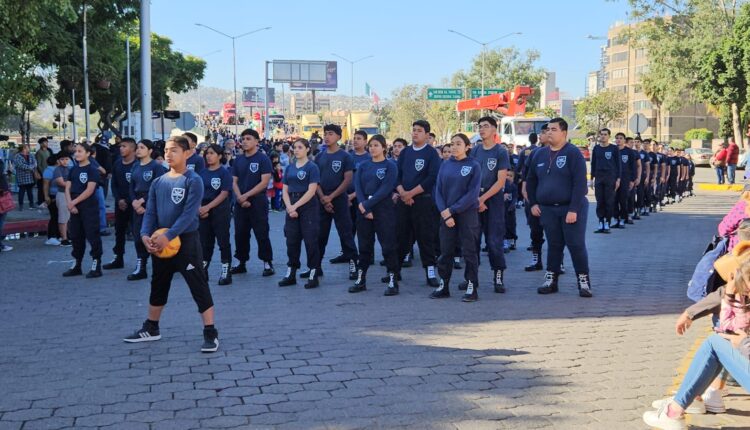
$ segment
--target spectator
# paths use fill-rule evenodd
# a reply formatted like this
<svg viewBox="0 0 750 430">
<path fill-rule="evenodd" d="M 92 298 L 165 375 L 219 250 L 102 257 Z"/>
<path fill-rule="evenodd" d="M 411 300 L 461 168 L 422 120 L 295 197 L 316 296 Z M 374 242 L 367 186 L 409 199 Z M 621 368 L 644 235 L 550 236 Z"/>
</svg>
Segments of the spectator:
<svg viewBox="0 0 750 430">
<path fill-rule="evenodd" d="M 8 182 L 5 173 L 6 170 L 4 160 L 0 157 L 0 195 L 10 191 Z M 5 252 L 11 251 L 13 247 L 3 244 L 4 235 L 2 235 L 3 226 L 7 213 L 0 213 L 0 251 Z"/>
<path fill-rule="evenodd" d="M 109 190 L 109 181 L 111 177 L 113 162 L 113 157 L 108 144 L 108 140 L 102 138 L 93 147 L 96 152 L 95 155 L 95 159 L 97 162 L 104 170 L 100 184 L 105 200 Z"/>
<path fill-rule="evenodd" d="M 735 183 L 735 175 L 739 158 L 739 148 L 735 142 L 734 138 L 730 138 L 730 142 L 727 148 L 727 155 L 726 159 L 727 171 L 727 179 L 730 185 Z"/>
<path fill-rule="evenodd" d="M 279 155 L 279 161 L 283 171 L 285 171 L 288 166 L 289 166 L 291 158 L 289 154 L 290 150 L 290 145 L 286 144 L 285 143 L 282 147 L 282 151 Z"/>
<path fill-rule="evenodd" d="M 22 145 L 20 150 L 15 156 L 13 160 L 16 174 L 16 180 L 19 188 L 18 199 L 18 206 L 19 212 L 23 210 L 24 197 L 28 197 L 30 209 L 35 209 L 33 194 L 33 188 L 36 181 L 36 175 L 38 175 L 36 159 L 30 155 L 30 149 L 28 145 Z"/>
<path fill-rule="evenodd" d="M 43 180 L 42 175 L 48 166 L 47 161 L 52 154 L 48 147 L 48 140 L 45 136 L 38 140 L 39 147 L 35 154 L 35 158 L 37 165 L 37 169 L 35 175 L 35 179 L 37 179 L 37 205 L 41 205 L 46 199 L 43 187 Z"/>
<path fill-rule="evenodd" d="M 731 252 L 739 240 L 737 232 L 740 225 L 743 220 L 750 217 L 750 207 L 747 202 L 750 202 L 750 184 L 746 184 L 740 197 L 740 198 L 730 211 L 726 214 L 718 226 L 718 232 L 720 236 L 729 237 L 727 252 Z"/>
<path fill-rule="evenodd" d="M 728 144 L 724 143 L 718 151 L 714 154 L 712 164 L 716 171 L 718 184 L 724 184 L 725 180 L 724 177 L 727 164 L 727 150 Z"/>
<path fill-rule="evenodd" d="M 50 218 L 47 227 L 47 240 L 44 245 L 57 246 L 61 245 L 60 238 L 60 233 L 58 223 L 58 208 L 56 202 L 56 196 L 59 190 L 53 179 L 54 170 L 57 163 L 57 156 L 51 155 L 44 161 L 47 166 L 42 173 L 43 190 L 44 202 L 49 212 Z"/>
<path fill-rule="evenodd" d="M 67 201 L 65 195 L 65 183 L 67 179 L 71 161 L 71 154 L 66 150 L 62 150 L 57 156 L 57 163 L 52 175 L 52 182 L 57 186 L 58 190 L 55 199 L 58 212 L 57 222 L 61 240 L 60 245 L 66 247 L 72 246 L 72 242 L 68 239 L 67 232 L 67 224 L 70 218 L 70 213 L 67 205 Z"/>
</svg>

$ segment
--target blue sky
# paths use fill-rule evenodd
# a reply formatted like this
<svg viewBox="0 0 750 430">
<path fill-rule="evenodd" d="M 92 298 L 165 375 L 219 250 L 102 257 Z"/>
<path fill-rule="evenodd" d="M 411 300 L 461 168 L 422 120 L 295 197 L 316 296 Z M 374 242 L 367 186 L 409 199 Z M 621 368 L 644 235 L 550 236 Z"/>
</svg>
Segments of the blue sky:
<svg viewBox="0 0 750 430">
<path fill-rule="evenodd" d="M 354 60 L 371 54 L 375 57 L 355 65 L 355 95 L 363 95 L 365 81 L 382 97 L 388 97 L 395 88 L 410 83 L 436 85 L 457 70 L 467 67 L 472 57 L 480 52 L 480 46 L 449 32 L 454 29 L 482 41 L 490 40 L 511 32 L 523 32 L 522 36 L 513 36 L 496 43 L 493 47 L 513 45 L 520 49 L 535 49 L 541 52 L 540 66 L 557 73 L 557 87 L 573 96 L 583 96 L 586 74 L 598 67 L 600 41 L 586 39 L 587 34 L 604 35 L 615 21 L 627 19 L 627 0 L 551 0 L 439 1 L 384 0 L 367 2 L 331 0 L 306 1 L 180 0 L 152 0 L 152 31 L 171 38 L 175 47 L 199 56 L 219 49 L 223 51 L 205 57 L 208 64 L 203 85 L 232 89 L 232 57 L 231 40 L 193 24 L 199 22 L 234 36 L 260 27 L 273 26 L 270 30 L 251 35 L 237 41 L 237 86 L 263 86 L 264 61 L 276 59 L 337 60 L 331 52 Z M 350 64 L 339 61 L 339 93 L 350 94 Z"/>
</svg>

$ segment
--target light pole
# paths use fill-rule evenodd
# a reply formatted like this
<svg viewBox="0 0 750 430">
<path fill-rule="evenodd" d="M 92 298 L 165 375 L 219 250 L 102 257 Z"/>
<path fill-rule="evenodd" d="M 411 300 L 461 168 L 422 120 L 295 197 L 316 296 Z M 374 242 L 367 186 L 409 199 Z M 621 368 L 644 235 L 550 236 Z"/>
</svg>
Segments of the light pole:
<svg viewBox="0 0 750 430">
<path fill-rule="evenodd" d="M 349 120 L 348 125 L 349 139 L 352 139 L 354 130 L 352 130 L 352 114 L 353 110 L 354 76 L 354 64 L 358 63 L 364 60 L 374 57 L 374 55 L 369 55 L 358 59 L 353 61 L 346 58 L 335 53 L 332 53 L 332 55 L 345 61 L 351 64 L 351 82 L 350 105 Z"/>
<path fill-rule="evenodd" d="M 131 87 L 130 64 L 130 45 L 129 41 L 130 37 L 128 34 L 126 37 L 126 55 L 127 61 L 126 74 L 127 108 L 126 112 L 128 125 L 127 130 L 125 134 L 126 137 L 130 137 L 132 128 L 131 107 Z"/>
<path fill-rule="evenodd" d="M 87 50 L 87 5 L 85 1 L 83 4 L 83 36 L 82 40 L 83 58 L 83 72 L 84 94 L 84 102 L 85 110 L 84 114 L 85 122 L 85 136 L 88 144 L 90 131 L 89 118 L 89 107 L 90 109 L 89 94 L 88 69 Z"/>
<path fill-rule="evenodd" d="M 181 49 L 176 48 L 175 51 L 181 52 L 181 53 L 205 60 L 205 57 L 218 53 L 222 52 L 222 50 L 215 50 L 205 54 L 201 55 L 196 55 Z M 200 119 L 202 111 L 201 100 L 201 96 L 200 87 L 197 88 L 198 98 L 198 115 Z M 200 86 L 200 81 L 199 84 Z"/>
<path fill-rule="evenodd" d="M 235 135 L 238 135 L 238 127 L 239 111 L 237 101 L 236 71 L 236 60 L 235 41 L 238 39 L 251 34 L 266 30 L 269 30 L 273 27 L 265 27 L 261 28 L 235 36 L 231 36 L 227 34 L 206 25 L 199 23 L 194 24 L 196 25 L 208 29 L 228 38 L 232 40 L 233 71 L 234 94 L 235 110 Z"/>
<path fill-rule="evenodd" d="M 141 0 L 140 27 L 140 52 L 141 68 L 140 72 L 141 84 L 141 139 L 153 139 L 152 99 L 151 62 L 151 37 L 150 14 L 150 0 Z"/>
<path fill-rule="evenodd" d="M 482 59 L 481 82 L 481 96 L 485 96 L 485 52 L 487 46 L 500 40 L 514 35 L 522 35 L 522 32 L 512 32 L 499 37 L 493 40 L 486 42 L 482 42 L 455 30 L 450 29 L 447 31 L 458 35 L 478 44 L 482 47 Z"/>
</svg>

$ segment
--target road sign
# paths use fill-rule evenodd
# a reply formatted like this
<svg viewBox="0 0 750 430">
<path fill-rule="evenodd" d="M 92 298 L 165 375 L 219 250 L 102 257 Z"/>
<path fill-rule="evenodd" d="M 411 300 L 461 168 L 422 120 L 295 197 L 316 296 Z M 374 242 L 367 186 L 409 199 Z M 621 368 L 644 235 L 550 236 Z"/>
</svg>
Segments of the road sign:
<svg viewBox="0 0 750 430">
<path fill-rule="evenodd" d="M 181 112 L 180 118 L 175 122 L 176 127 L 184 131 L 190 130 L 194 128 L 196 124 L 196 120 L 193 114 L 189 112 Z"/>
<path fill-rule="evenodd" d="M 648 120 L 645 115 L 639 113 L 631 116 L 629 120 L 629 130 L 632 132 L 637 134 L 642 133 L 648 128 Z"/>
<path fill-rule="evenodd" d="M 458 88 L 428 88 L 427 93 L 427 100 L 459 100 L 463 98 L 463 93 L 462 89 Z"/>
<path fill-rule="evenodd" d="M 501 93 L 505 92 L 505 90 L 501 88 L 486 88 L 484 89 L 484 93 L 485 97 L 487 95 Z M 471 94 L 470 98 L 477 98 L 482 96 L 482 92 L 481 88 L 475 88 L 471 89 Z"/>
</svg>

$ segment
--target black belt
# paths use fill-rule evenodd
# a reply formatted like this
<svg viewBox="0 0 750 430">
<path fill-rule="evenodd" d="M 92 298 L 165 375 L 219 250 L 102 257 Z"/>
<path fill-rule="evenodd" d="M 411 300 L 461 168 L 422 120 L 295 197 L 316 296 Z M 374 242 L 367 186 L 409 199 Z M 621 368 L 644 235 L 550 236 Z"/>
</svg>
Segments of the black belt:
<svg viewBox="0 0 750 430">
<path fill-rule="evenodd" d="M 543 203 L 540 203 L 541 206 L 551 206 L 556 207 L 565 206 L 569 206 L 570 204 L 570 202 L 566 202 L 562 203 L 551 203 L 547 204 Z"/>
</svg>

